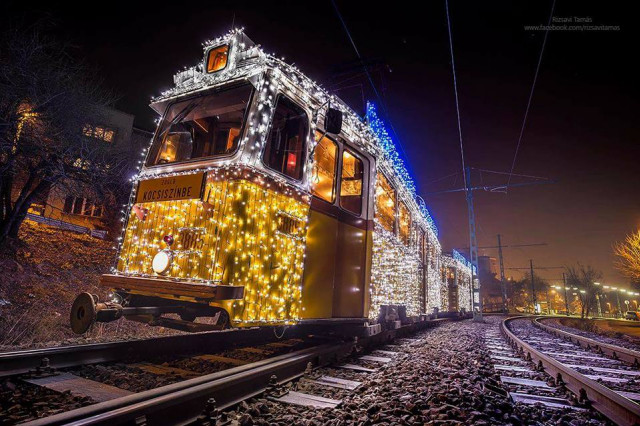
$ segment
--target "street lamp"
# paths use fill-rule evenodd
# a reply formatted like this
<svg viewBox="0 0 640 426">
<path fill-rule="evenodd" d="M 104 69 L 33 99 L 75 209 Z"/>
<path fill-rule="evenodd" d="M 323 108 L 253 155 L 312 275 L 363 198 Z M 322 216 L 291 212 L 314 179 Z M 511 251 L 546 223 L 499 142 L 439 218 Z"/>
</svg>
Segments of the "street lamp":
<svg viewBox="0 0 640 426">
<path fill-rule="evenodd" d="M 621 307 L 620 303 L 619 292 L 617 287 L 612 287 L 612 290 L 614 290 L 616 295 L 618 312 L 617 313 L 616 317 L 621 317 Z"/>
</svg>

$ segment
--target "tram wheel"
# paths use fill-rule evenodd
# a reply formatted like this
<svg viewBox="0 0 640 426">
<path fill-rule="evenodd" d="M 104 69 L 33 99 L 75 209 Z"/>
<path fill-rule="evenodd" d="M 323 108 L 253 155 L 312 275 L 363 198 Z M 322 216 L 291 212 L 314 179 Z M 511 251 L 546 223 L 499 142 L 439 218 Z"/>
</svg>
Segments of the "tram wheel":
<svg viewBox="0 0 640 426">
<path fill-rule="evenodd" d="M 73 332 L 77 334 L 84 334 L 95 323 L 96 317 L 96 298 L 89 293 L 84 292 L 77 296 L 72 306 L 70 314 L 70 324 Z"/>
</svg>

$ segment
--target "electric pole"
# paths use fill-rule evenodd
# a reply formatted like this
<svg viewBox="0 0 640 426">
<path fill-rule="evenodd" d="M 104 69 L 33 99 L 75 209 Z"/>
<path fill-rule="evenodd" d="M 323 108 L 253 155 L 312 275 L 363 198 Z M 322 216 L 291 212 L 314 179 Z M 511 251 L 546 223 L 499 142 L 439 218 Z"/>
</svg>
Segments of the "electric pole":
<svg viewBox="0 0 640 426">
<path fill-rule="evenodd" d="M 507 311 L 507 303 L 506 282 L 504 268 L 501 239 L 501 235 L 497 233 L 498 248 L 499 260 L 500 272 L 501 284 L 502 296 L 503 312 L 506 313 Z"/>
<path fill-rule="evenodd" d="M 533 262 L 531 258 L 530 261 L 530 266 L 531 286 L 532 295 L 533 307 L 533 311 L 534 315 L 536 313 L 536 309 L 537 301 L 535 292 Z"/>
<path fill-rule="evenodd" d="M 562 274 L 564 287 L 563 285 L 564 290 L 565 302 L 566 312 L 566 316 L 568 316 L 570 315 L 569 311 L 569 307 L 567 295 L 567 287 L 566 276 L 564 272 Z"/>
<path fill-rule="evenodd" d="M 544 270 L 555 269 L 563 269 L 565 268 L 560 266 L 544 267 L 536 267 L 534 268 L 532 259 L 530 259 L 530 266 L 525 268 L 526 267 L 520 267 L 506 268 L 504 269 L 523 270 L 530 270 L 531 288 L 532 294 L 533 310 L 534 314 L 536 311 L 537 300 L 535 290 L 535 284 L 534 269 L 540 269 Z"/>
<path fill-rule="evenodd" d="M 467 187 L 465 192 L 468 208 L 470 243 L 470 260 L 472 267 L 471 275 L 472 277 L 473 299 L 473 318 L 475 322 L 483 322 L 482 311 L 482 300 L 480 296 L 480 289 L 481 285 L 479 279 L 474 279 L 474 274 L 478 274 L 478 259 L 475 218 L 473 202 L 473 190 L 471 186 L 471 168 L 467 167 L 465 170 Z"/>
<path fill-rule="evenodd" d="M 501 242 L 501 235 L 497 234 L 498 246 L 481 246 L 476 249 L 498 249 L 498 254 L 500 270 L 501 292 L 503 311 L 506 312 L 508 311 L 507 306 L 507 295 L 506 286 L 507 282 L 505 273 L 504 260 L 503 251 L 502 253 L 503 248 L 516 248 L 538 246 L 546 246 L 548 243 L 534 243 L 526 244 L 504 245 Z M 469 247 L 465 247 L 463 248 L 456 249 L 460 251 L 465 251 L 469 250 Z"/>
<path fill-rule="evenodd" d="M 508 188 L 540 184 L 555 183 L 547 178 L 525 175 L 520 175 L 509 173 L 510 178 L 513 176 L 521 177 L 529 180 L 525 182 L 515 183 L 510 182 L 499 184 L 486 184 L 482 183 L 477 186 L 473 186 L 471 182 L 472 169 L 478 171 L 481 176 L 481 181 L 483 175 L 490 174 L 503 176 L 508 173 L 466 167 L 464 163 L 464 155 L 462 155 L 463 161 L 462 168 L 462 174 L 465 182 L 464 187 L 427 193 L 424 195 L 432 195 L 464 191 L 468 209 L 469 231 L 469 249 L 470 261 L 472 268 L 472 304 L 474 321 L 482 321 L 482 311 L 481 284 L 478 278 L 478 249 L 476 233 L 476 225 L 473 198 L 473 191 L 478 190 L 482 190 L 490 192 L 506 193 Z M 461 149 L 462 154 L 462 137 L 459 129 Z"/>
</svg>

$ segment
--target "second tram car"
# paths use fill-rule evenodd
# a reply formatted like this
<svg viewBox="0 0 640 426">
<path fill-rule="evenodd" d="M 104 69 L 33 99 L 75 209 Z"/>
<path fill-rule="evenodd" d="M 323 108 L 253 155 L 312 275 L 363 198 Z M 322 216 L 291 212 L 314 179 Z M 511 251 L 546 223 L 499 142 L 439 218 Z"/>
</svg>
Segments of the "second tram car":
<svg viewBox="0 0 640 426">
<path fill-rule="evenodd" d="M 108 321 L 123 317 L 152 324 L 188 330 L 272 325 L 355 323 L 363 326 L 393 320 L 409 321 L 434 310 L 471 310 L 472 269 L 462 256 L 443 257 L 436 228 L 423 202 L 415 196 L 415 190 L 373 105 L 368 106 L 366 122 L 294 67 L 261 50 L 239 29 L 224 36 L 205 43 L 203 61 L 173 76 L 175 86 L 152 101 L 151 107 L 162 116 L 131 194 L 114 269 L 101 277 L 101 285 L 113 290 L 111 300 L 100 303 L 95 295 L 80 294 L 71 309 L 72 330 L 82 334 L 96 321 Z M 203 323 L 195 320 L 200 317 L 214 318 Z"/>
</svg>

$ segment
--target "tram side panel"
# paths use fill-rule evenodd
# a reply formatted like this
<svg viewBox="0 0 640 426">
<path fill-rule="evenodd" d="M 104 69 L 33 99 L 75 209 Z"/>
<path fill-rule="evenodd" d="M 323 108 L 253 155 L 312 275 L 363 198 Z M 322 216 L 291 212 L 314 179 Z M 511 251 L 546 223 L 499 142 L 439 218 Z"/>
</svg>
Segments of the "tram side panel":
<svg viewBox="0 0 640 426">
<path fill-rule="evenodd" d="M 171 267 L 161 278 L 191 282 L 205 281 L 243 288 L 242 299 L 208 303 L 212 306 L 223 307 L 228 313 L 233 324 L 237 326 L 248 326 L 266 323 L 287 323 L 300 317 L 300 292 L 305 244 L 306 224 L 309 206 L 303 195 L 295 195 L 273 190 L 274 182 L 267 188 L 264 178 L 251 177 L 249 172 L 237 168 L 212 170 L 208 173 L 203 199 L 178 200 L 141 203 L 144 214 L 139 216 L 132 209 L 117 266 L 117 271 L 128 276 L 154 276 L 152 265 L 154 255 L 166 246 L 165 237 L 170 235 L 175 241 L 171 246 L 174 258 Z M 127 290 L 134 295 L 137 291 L 133 284 L 127 284 Z M 178 295 L 174 296 L 157 295 L 166 298 L 188 299 Z M 141 294 L 155 295 L 146 288 Z M 202 299 L 189 301 L 203 303 Z"/>
</svg>

